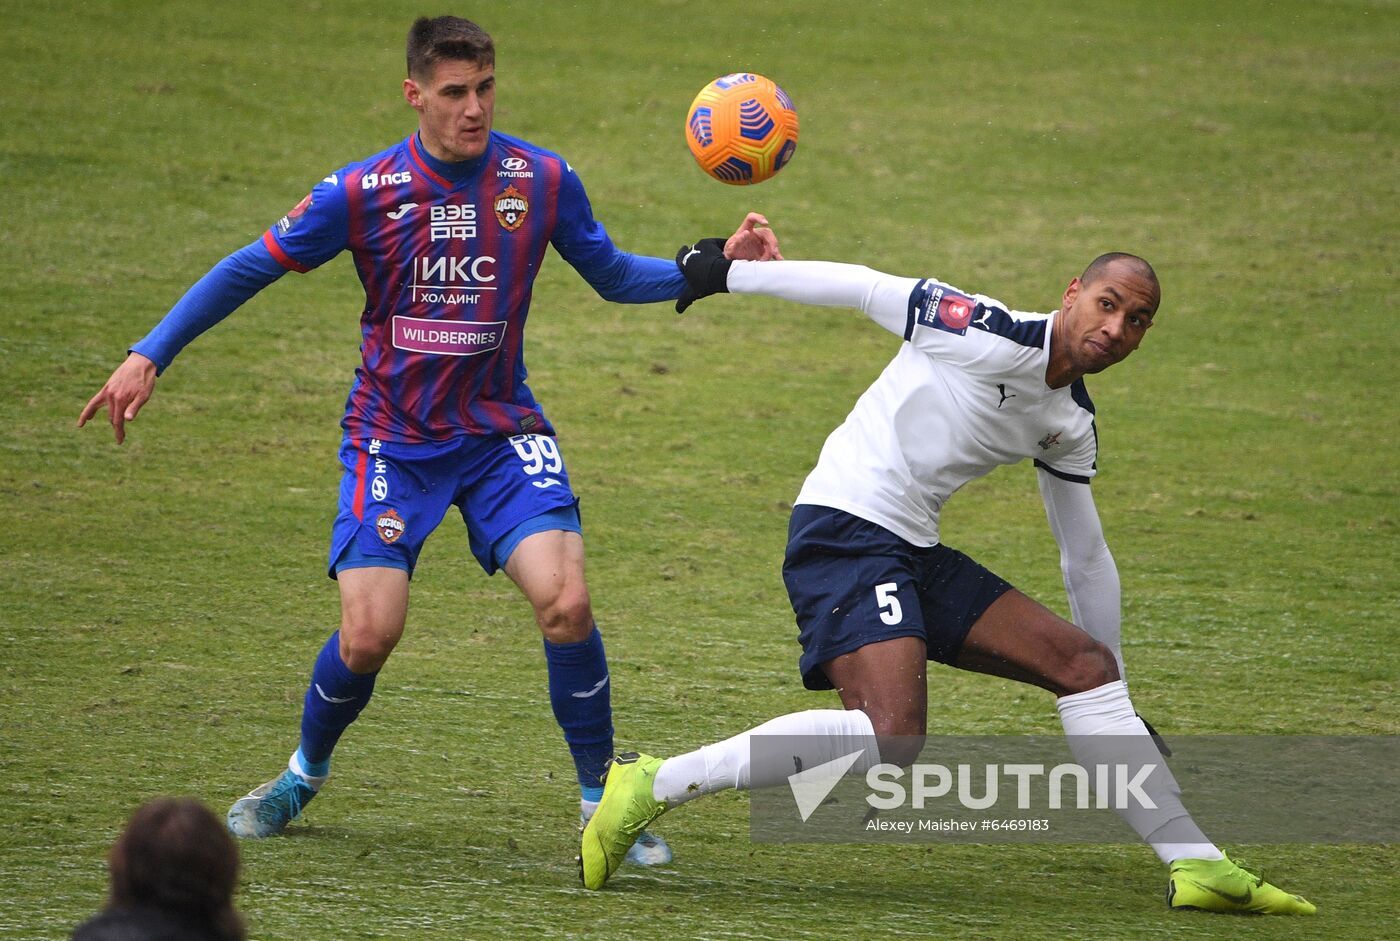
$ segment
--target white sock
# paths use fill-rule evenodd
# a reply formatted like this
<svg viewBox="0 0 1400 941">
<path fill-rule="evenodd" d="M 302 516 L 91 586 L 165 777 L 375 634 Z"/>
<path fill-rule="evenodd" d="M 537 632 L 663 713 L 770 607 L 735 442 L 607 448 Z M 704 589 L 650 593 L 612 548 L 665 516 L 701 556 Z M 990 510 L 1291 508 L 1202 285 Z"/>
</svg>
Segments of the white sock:
<svg viewBox="0 0 1400 941">
<path fill-rule="evenodd" d="M 783 785 L 792 768 L 770 780 L 751 780 L 750 739 L 753 735 L 804 736 L 800 744 L 805 752 L 794 756 L 806 769 L 846 756 L 859 749 L 866 751 L 847 773 L 862 773 L 879 762 L 878 746 L 869 717 L 861 710 L 809 710 L 778 717 L 731 738 L 664 761 L 657 771 L 653 784 L 653 797 L 673 805 L 726 788 L 743 789 Z"/>
<path fill-rule="evenodd" d="M 328 779 L 328 775 L 314 776 L 307 774 L 301 762 L 300 749 L 291 756 L 288 765 L 289 769 L 300 777 L 315 790 L 319 790 Z"/>
<path fill-rule="evenodd" d="M 1088 691 L 1063 697 L 1056 701 L 1075 761 L 1086 768 L 1098 765 L 1126 765 L 1134 770 L 1150 763 L 1159 766 L 1141 785 L 1141 789 L 1156 806 L 1153 810 L 1131 805 L 1116 811 L 1154 849 L 1164 864 L 1187 858 L 1218 859 L 1224 855 L 1204 835 L 1181 803 L 1179 787 L 1130 701 L 1125 684 L 1119 680 Z"/>
</svg>

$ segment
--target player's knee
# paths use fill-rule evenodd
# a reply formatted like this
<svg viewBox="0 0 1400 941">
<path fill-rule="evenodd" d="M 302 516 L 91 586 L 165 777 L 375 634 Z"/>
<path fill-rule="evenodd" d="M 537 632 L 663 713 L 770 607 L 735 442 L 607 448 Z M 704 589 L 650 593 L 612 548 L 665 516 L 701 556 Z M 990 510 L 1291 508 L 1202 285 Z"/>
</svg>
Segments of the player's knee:
<svg viewBox="0 0 1400 941">
<path fill-rule="evenodd" d="M 1086 636 L 1081 644 L 1067 657 L 1059 679 L 1060 695 L 1069 695 L 1097 688 L 1120 678 L 1116 660 L 1111 650 L 1105 645 Z"/>
<path fill-rule="evenodd" d="M 586 588 L 580 586 L 576 588 L 567 588 L 544 604 L 536 606 L 536 618 L 545 639 L 556 644 L 581 642 L 588 639 L 593 629 L 593 618 L 590 599 Z"/>
<path fill-rule="evenodd" d="M 926 728 L 925 709 L 882 708 L 866 709 L 878 742 L 881 762 L 905 767 L 914 763 L 924 745 Z"/>
<path fill-rule="evenodd" d="M 909 767 L 917 760 L 924 746 L 925 738 L 924 734 L 901 734 L 889 737 L 878 737 L 879 758 L 882 763 L 891 764 L 901 767 Z"/>
<path fill-rule="evenodd" d="M 384 665 L 401 635 L 401 631 L 387 631 L 370 628 L 341 626 L 340 649 L 341 659 L 352 672 L 362 674 L 376 672 Z"/>
</svg>

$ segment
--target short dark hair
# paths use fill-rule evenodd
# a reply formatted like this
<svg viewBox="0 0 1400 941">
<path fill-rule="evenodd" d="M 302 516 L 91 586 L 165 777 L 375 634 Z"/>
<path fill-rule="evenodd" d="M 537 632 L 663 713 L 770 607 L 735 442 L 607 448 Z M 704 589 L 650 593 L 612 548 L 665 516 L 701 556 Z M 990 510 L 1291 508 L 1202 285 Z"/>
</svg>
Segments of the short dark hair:
<svg viewBox="0 0 1400 941">
<path fill-rule="evenodd" d="M 138 808 L 109 852 L 111 908 L 150 907 L 211 928 L 228 941 L 242 941 L 246 936 L 244 926 L 232 903 L 240 866 L 237 848 L 224 823 L 201 803 L 189 798 L 157 798 Z"/>
<path fill-rule="evenodd" d="M 1155 271 L 1145 259 L 1129 253 L 1119 252 L 1110 252 L 1101 255 L 1094 259 L 1086 268 L 1080 278 L 1081 283 L 1087 285 L 1092 283 L 1100 277 L 1113 262 L 1124 261 L 1140 275 L 1155 285 L 1158 281 Z"/>
<path fill-rule="evenodd" d="M 440 16 L 435 18 L 421 17 L 413 23 L 408 33 L 406 55 L 408 76 L 415 79 L 427 79 L 438 62 L 445 60 L 459 60 L 471 62 L 483 67 L 494 65 L 495 59 L 493 40 L 487 32 L 472 21 L 452 16 Z"/>
</svg>

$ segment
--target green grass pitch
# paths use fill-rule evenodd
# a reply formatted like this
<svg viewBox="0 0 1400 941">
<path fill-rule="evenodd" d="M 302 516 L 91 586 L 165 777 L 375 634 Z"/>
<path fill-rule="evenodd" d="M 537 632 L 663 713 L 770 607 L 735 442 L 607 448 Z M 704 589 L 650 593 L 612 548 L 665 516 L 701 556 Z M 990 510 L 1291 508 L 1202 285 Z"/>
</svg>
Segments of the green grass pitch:
<svg viewBox="0 0 1400 941">
<path fill-rule="evenodd" d="M 851 260 L 903 275 L 935 275 L 1025 309 L 1048 310 L 1087 260 L 1103 250 L 1139 251 L 1159 267 L 1165 304 L 1139 354 L 1088 384 L 1098 405 L 1101 458 L 1095 493 L 1124 582 L 1125 650 L 1136 702 L 1164 733 L 1396 734 L 1400 538 L 1400 348 L 1396 288 L 1400 9 L 1394 2 L 1074 2 L 514 3 L 492 0 L 456 8 L 489 28 L 499 44 L 497 127 L 566 154 L 621 247 L 668 257 L 683 240 L 728 232 L 749 208 L 769 215 L 789 257 Z M 403 35 L 419 3 L 54 2 L 6 5 L 0 37 L 0 388 L 0 643 L 0 938 L 62 938 L 103 901 L 106 849 L 137 802 L 164 793 L 195 794 L 217 810 L 277 771 L 294 745 L 305 673 L 339 614 L 323 565 L 337 477 L 338 420 L 356 357 L 359 289 L 346 256 L 312 276 L 289 276 L 196 343 L 169 371 L 120 450 L 104 424 L 74 430 L 76 414 L 124 354 L 197 276 L 285 213 L 324 173 L 394 142 L 414 125 L 400 94 Z M 1170 915 L 1163 907 L 1164 872 L 1145 846 L 820 847 L 751 845 L 743 794 L 701 802 L 663 821 L 678 858 L 669 870 L 626 873 L 598 895 L 577 888 L 573 773 L 548 708 L 538 630 L 508 581 L 482 577 L 451 520 L 426 546 L 404 641 L 338 753 L 333 783 L 289 837 L 244 846 L 239 904 L 255 938 L 1219 938 L 1371 939 L 1395 933 L 1400 861 L 1394 845 L 1229 847 L 1322 909 L 1309 923 Z M 591 588 L 612 661 L 618 744 L 669 754 L 835 698 L 801 690 L 794 630 L 779 571 L 788 507 L 824 440 L 899 342 L 857 313 L 721 296 L 678 318 L 668 308 L 607 305 L 554 256 L 536 286 L 528 353 L 533 387 L 558 427 L 587 523 Z M 721 187 L 695 169 L 680 135 L 686 104 L 706 81 L 733 70 L 757 70 L 781 82 L 801 112 L 802 138 L 791 166 L 756 189 Z M 1056 553 L 1027 466 L 1002 471 L 962 492 L 946 514 L 944 538 L 1063 611 Z M 929 678 L 932 733 L 1054 733 L 1059 727 L 1049 696 L 1011 684 L 937 668 Z"/>
</svg>

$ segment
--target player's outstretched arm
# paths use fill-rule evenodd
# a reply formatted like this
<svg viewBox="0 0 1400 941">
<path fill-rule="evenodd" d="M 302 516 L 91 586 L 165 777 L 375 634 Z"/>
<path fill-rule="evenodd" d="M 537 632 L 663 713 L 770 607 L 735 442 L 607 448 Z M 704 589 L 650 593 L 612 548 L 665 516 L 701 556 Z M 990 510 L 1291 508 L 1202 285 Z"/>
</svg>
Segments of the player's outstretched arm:
<svg viewBox="0 0 1400 941">
<path fill-rule="evenodd" d="M 124 441 L 126 421 L 133 420 L 152 393 L 157 376 L 189 342 L 221 321 L 256 293 L 282 276 L 287 270 L 259 240 L 226 257 L 190 288 L 154 329 L 131 349 L 127 358 L 83 409 L 78 421 L 80 428 L 102 408 L 107 407 L 118 445 Z"/>
<path fill-rule="evenodd" d="M 80 428 L 104 408 L 108 410 L 110 422 L 118 445 L 124 443 L 126 422 L 135 420 L 140 410 L 152 395 L 157 376 L 157 365 L 151 360 L 138 352 L 131 352 L 126 359 L 112 374 L 99 392 L 91 398 L 80 414 L 77 424 Z"/>
<path fill-rule="evenodd" d="M 1037 468 L 1038 482 L 1050 526 L 1060 551 L 1062 573 L 1074 623 L 1110 649 L 1117 660 L 1121 678 L 1126 680 L 1121 649 L 1121 585 L 1115 562 L 1107 544 L 1089 484 L 1063 479 L 1042 468 Z"/>
<path fill-rule="evenodd" d="M 693 245 L 681 246 L 675 261 L 688 283 L 676 304 L 677 312 L 682 312 L 695 301 L 713 294 L 726 292 L 760 294 L 811 305 L 853 307 L 862 310 L 873 320 L 893 333 L 903 336 L 907 325 L 910 294 L 920 284 L 919 280 L 888 275 L 863 266 L 836 262 L 772 260 L 770 264 L 726 257 L 725 242 L 719 239 L 703 239 Z"/>
</svg>

